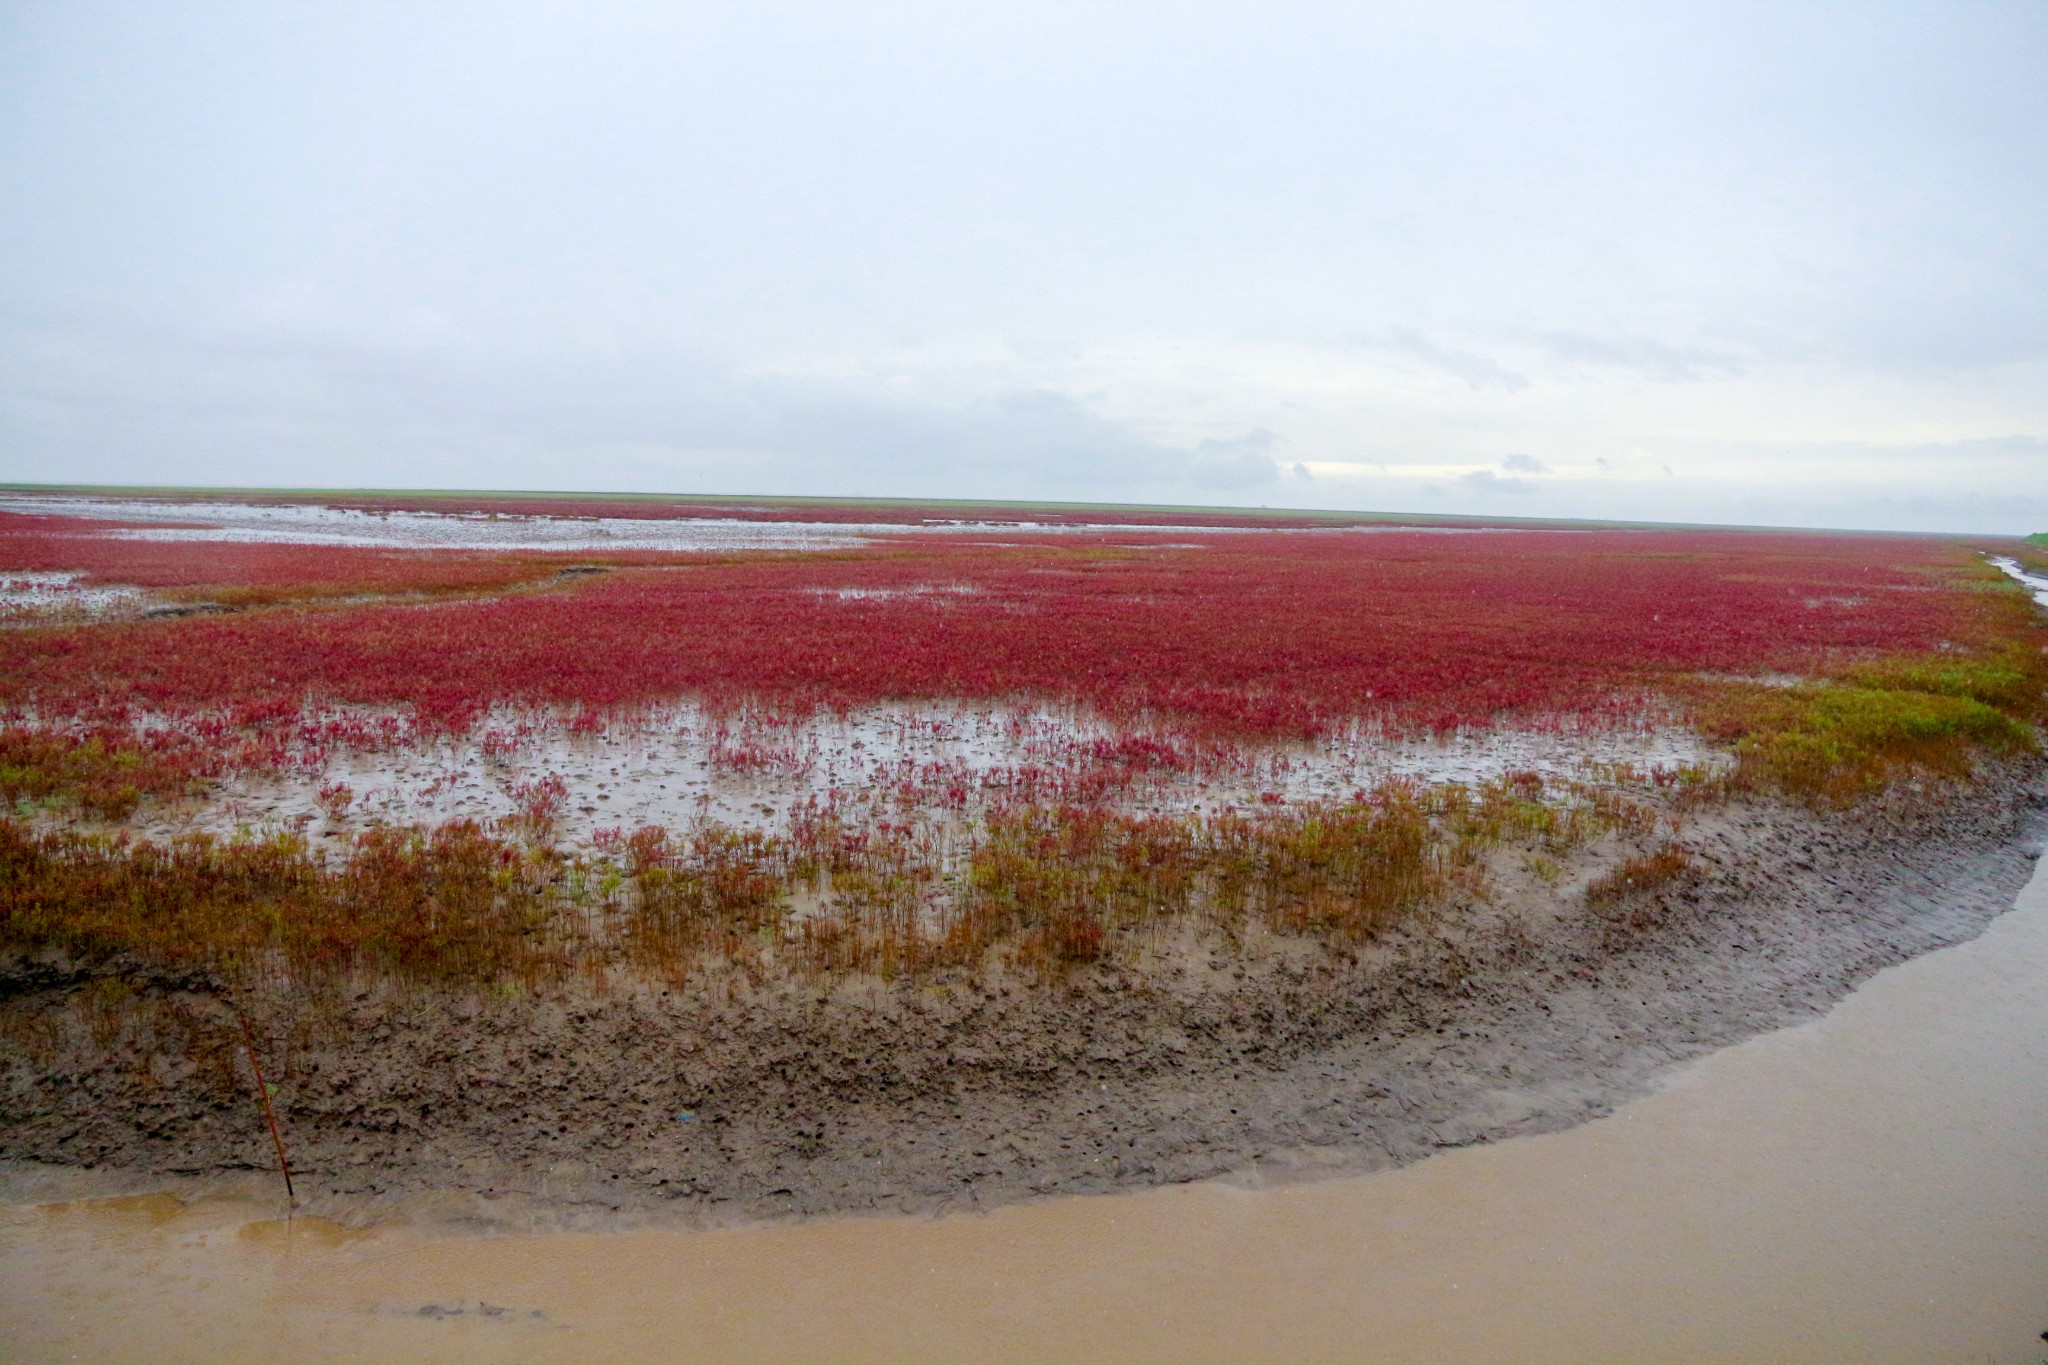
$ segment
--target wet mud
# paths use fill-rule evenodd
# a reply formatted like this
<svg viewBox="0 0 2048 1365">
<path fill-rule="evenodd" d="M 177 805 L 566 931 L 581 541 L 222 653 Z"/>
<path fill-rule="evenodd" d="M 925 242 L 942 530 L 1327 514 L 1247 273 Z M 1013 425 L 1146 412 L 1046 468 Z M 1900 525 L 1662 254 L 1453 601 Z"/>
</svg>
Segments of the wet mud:
<svg viewBox="0 0 2048 1365">
<path fill-rule="evenodd" d="M 249 1000 L 304 1209 L 348 1221 L 374 1217 L 380 1202 L 434 1190 L 441 1216 L 477 1226 L 719 1224 L 852 1211 L 935 1211 L 1223 1177 L 1265 1182 L 1402 1165 L 1443 1150 L 1564 1128 L 1612 1111 L 1678 1062 L 1819 1014 L 1878 969 L 1982 933 L 2031 874 L 2048 810 L 2038 762 L 1842 815 L 1768 804 L 1728 806 L 1690 821 L 1684 836 L 1701 869 L 1655 895 L 1593 910 L 1568 875 L 1554 884 L 1501 868 L 1495 893 L 1353 954 L 1280 938 L 1166 942 L 1139 963 L 1085 969 L 1059 985 L 1010 980 L 750 984 L 716 977 L 489 999 L 363 988 L 322 998 Z M 0 1010 L 7 1033 L 0 1143 L 18 1185 L 54 1168 L 91 1169 L 105 1183 L 254 1178 L 276 1166 L 268 1131 L 233 1051 L 209 1060 L 171 1046 L 148 1024 L 210 1007 L 195 983 L 160 980 L 115 1010 L 91 976 L 47 960 L 9 965 Z"/>
</svg>

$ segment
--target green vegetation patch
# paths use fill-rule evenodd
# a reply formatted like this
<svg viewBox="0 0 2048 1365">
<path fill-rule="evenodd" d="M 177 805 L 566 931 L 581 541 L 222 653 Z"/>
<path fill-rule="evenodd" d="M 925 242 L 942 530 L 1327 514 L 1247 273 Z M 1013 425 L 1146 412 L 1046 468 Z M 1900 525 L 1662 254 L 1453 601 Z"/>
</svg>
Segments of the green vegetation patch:
<svg viewBox="0 0 2048 1365">
<path fill-rule="evenodd" d="M 1863 680 L 1828 681 L 1780 689 L 1751 685 L 1728 686 L 1710 705 L 1703 726 L 1713 737 L 1733 742 L 1741 777 L 1799 796 L 1841 803 L 1878 790 L 1907 768 L 1956 775 L 1967 773 L 1973 747 L 2002 753 L 2039 747 L 2031 723 L 1981 698 L 1988 693 L 2020 711 L 2030 688 L 2035 709 L 2039 706 L 2040 676 L 2014 678 L 1998 667 L 1960 664 L 1899 665 L 1889 686 L 1876 684 L 1877 670 Z"/>
<path fill-rule="evenodd" d="M 1940 648 L 1835 664 L 1826 676 L 1786 688 L 1742 681 L 1715 684 L 1696 711 L 1708 736 L 1732 744 L 1738 761 L 1737 782 L 1780 791 L 1800 798 L 1838 804 L 1875 793 L 1898 778 L 1929 774 L 1964 777 L 1976 752 L 2038 751 L 2041 725 L 2048 720 L 2048 633 L 2028 593 L 1980 559 L 1934 574 L 1937 584 L 1969 594 L 1951 640 Z"/>
<path fill-rule="evenodd" d="M 1844 680 L 1859 687 L 1890 692 L 1919 693 L 1973 701 L 2015 716 L 2029 717 L 2041 710 L 2044 679 L 2038 652 L 2030 656 L 2024 646 L 2013 644 L 1987 656 L 1959 656 L 1939 655 L 1887 661 L 1850 670 Z"/>
</svg>

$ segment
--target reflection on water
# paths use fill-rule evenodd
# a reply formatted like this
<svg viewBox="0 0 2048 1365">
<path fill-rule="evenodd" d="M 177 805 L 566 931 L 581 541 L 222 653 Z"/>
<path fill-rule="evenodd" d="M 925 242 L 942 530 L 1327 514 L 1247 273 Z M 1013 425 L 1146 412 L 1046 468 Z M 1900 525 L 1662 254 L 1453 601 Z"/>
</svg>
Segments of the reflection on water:
<svg viewBox="0 0 2048 1365">
<path fill-rule="evenodd" d="M 856 1219 L 726 1231 L 458 1237 L 399 1227 L 357 1233 L 320 1220 L 269 1221 L 257 1205 L 151 1196 L 7 1209 L 0 1223 L 0 1355 L 11 1360 L 351 1360 L 1036 1359 L 1615 1362 L 2042 1362 L 2048 1317 L 2048 878 L 2040 876 L 1982 939 L 1887 971 L 1821 1021 L 1733 1048 L 1680 1072 L 1661 1092 L 1575 1131 L 1455 1152 L 1392 1174 L 1258 1190 L 1206 1184 L 1132 1195 L 1061 1200 L 945 1219 Z"/>
</svg>

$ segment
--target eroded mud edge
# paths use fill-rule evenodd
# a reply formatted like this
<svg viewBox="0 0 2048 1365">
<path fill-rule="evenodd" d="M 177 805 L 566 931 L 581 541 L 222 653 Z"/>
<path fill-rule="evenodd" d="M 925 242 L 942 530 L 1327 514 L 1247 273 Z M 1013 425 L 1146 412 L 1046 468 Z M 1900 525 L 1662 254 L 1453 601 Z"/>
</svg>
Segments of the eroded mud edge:
<svg viewBox="0 0 2048 1365">
<path fill-rule="evenodd" d="M 1676 1063 L 1820 1013 L 1878 969 L 1975 936 L 2014 902 L 2048 829 L 2048 776 L 2035 758 L 1986 770 L 1976 782 L 1828 816 L 1776 804 L 1735 805 L 1689 819 L 1684 837 L 1703 874 L 1612 912 L 1589 912 L 1568 874 L 1558 888 L 1503 866 L 1498 894 L 1350 958 L 1299 943 L 1179 941 L 1135 969 L 1098 968 L 1055 990 L 1010 983 L 664 992 L 658 985 L 495 1002 L 354 991 L 315 1011 L 300 1002 L 251 1002 L 267 1042 L 297 1035 L 273 1081 L 303 1209 L 353 1223 L 410 1216 L 487 1227 L 726 1223 L 854 1211 L 935 1211 L 1225 1176 L 1256 1182 L 1401 1165 L 1443 1148 L 1562 1128 L 1608 1112 Z M 275 1158 L 245 1071 L 213 1069 L 137 1026 L 91 1025 L 92 978 L 51 963 L 14 962 L 0 976 L 0 1197 L 11 1202 L 141 1190 L 259 1192 L 276 1186 Z M 158 981 L 140 998 L 204 1011 L 204 996 Z"/>
</svg>

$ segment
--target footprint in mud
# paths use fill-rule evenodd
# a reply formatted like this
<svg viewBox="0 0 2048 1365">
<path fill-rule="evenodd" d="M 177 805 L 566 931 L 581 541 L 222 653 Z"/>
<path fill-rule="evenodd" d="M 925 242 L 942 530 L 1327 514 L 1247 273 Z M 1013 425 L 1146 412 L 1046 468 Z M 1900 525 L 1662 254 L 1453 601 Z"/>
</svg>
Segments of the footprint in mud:
<svg viewBox="0 0 2048 1365">
<path fill-rule="evenodd" d="M 435 1321 L 454 1318 L 476 1318 L 506 1322 L 517 1321 L 545 1321 L 548 1317 L 543 1310 L 535 1309 L 524 1312 L 479 1300 L 473 1306 L 468 1304 L 426 1304 L 417 1309 L 412 1316 Z"/>
</svg>

